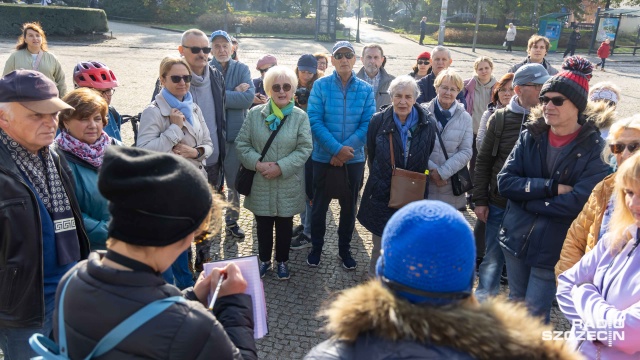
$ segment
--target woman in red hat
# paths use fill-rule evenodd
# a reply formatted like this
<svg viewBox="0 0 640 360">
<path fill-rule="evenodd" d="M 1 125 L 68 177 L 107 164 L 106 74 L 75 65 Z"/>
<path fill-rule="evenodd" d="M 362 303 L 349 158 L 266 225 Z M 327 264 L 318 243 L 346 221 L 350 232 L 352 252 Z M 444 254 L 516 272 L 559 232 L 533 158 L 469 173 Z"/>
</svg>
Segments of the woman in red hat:
<svg viewBox="0 0 640 360">
<path fill-rule="evenodd" d="M 431 72 L 431 62 L 430 60 L 431 56 L 429 52 L 423 52 L 418 56 L 417 61 L 412 70 L 414 70 L 408 75 L 412 77 L 417 81 L 426 75 Z"/>
</svg>

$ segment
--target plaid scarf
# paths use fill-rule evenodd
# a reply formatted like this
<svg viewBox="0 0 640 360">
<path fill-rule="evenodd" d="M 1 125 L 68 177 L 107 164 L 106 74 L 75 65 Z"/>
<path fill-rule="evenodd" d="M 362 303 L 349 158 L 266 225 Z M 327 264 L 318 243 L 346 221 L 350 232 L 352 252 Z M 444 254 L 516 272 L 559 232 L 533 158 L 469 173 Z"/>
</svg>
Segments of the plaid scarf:
<svg viewBox="0 0 640 360">
<path fill-rule="evenodd" d="M 54 225 L 55 237 L 58 261 L 58 265 L 62 266 L 80 260 L 80 248 L 76 230 L 75 220 L 67 194 L 48 147 L 44 147 L 35 154 L 31 153 L 0 129 L 0 142 L 4 144 L 8 150 L 12 159 L 24 176 L 28 178 L 50 215 Z"/>
</svg>

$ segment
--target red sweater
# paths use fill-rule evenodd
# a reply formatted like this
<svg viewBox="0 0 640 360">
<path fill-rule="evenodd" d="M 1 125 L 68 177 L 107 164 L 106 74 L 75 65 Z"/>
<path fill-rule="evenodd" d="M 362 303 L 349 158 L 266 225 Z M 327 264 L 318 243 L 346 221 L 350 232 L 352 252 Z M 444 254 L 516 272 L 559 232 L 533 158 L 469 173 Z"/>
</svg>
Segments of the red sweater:
<svg viewBox="0 0 640 360">
<path fill-rule="evenodd" d="M 610 53 L 610 44 L 608 44 L 604 42 L 603 41 L 597 51 L 597 54 L 599 58 L 608 58 Z"/>
</svg>

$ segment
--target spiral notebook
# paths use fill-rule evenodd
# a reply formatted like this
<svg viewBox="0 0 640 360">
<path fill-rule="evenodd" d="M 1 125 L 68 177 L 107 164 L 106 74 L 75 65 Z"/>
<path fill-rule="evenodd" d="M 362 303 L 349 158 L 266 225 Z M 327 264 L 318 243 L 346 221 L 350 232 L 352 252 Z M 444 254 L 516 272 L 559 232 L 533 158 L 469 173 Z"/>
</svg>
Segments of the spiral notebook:
<svg viewBox="0 0 640 360">
<path fill-rule="evenodd" d="M 207 275 L 215 268 L 222 268 L 232 262 L 236 264 L 240 269 L 243 276 L 247 282 L 247 288 L 245 294 L 251 295 L 253 306 L 254 334 L 254 339 L 259 339 L 265 336 L 268 332 L 266 301 L 263 285 L 259 271 L 259 263 L 257 255 L 250 256 L 227 259 L 203 264 L 205 275 Z M 213 295 L 213 290 L 209 297 L 209 301 Z"/>
</svg>

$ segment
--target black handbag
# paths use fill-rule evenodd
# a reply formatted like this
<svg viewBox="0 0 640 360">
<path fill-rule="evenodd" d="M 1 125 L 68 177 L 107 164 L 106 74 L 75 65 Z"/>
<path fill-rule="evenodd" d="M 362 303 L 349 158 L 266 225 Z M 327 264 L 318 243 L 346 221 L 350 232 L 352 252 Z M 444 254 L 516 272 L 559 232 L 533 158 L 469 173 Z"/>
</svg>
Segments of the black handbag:
<svg viewBox="0 0 640 360">
<path fill-rule="evenodd" d="M 450 177 L 453 193 L 455 196 L 459 196 L 473 189 L 473 185 L 471 179 L 471 175 L 466 164 L 462 169 L 457 172 Z M 437 135 L 446 160 L 449 158 L 445 147 L 442 138 L 442 132 L 438 131 Z"/>
<path fill-rule="evenodd" d="M 257 172 L 252 170 L 247 169 L 240 163 L 235 182 L 235 187 L 239 194 L 246 196 L 250 195 L 254 177 Z M 264 147 L 259 160 L 260 162 L 264 157 L 275 137 L 284 124 L 284 123 L 287 118 L 286 115 L 282 120 L 279 127 L 274 131 L 271 134 Z"/>
</svg>

